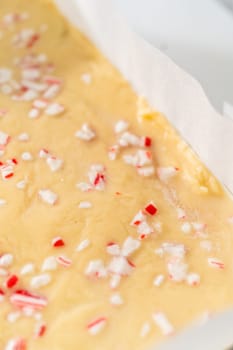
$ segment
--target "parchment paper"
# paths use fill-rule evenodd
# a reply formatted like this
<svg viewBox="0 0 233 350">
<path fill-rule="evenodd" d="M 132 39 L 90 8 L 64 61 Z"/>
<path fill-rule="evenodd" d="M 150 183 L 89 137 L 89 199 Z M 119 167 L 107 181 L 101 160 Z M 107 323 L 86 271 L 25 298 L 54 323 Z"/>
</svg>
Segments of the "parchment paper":
<svg viewBox="0 0 233 350">
<path fill-rule="evenodd" d="M 121 72 L 139 94 L 144 95 L 155 109 L 163 112 L 171 123 L 191 146 L 205 164 L 226 187 L 233 193 L 233 121 L 218 114 L 210 104 L 198 82 L 172 62 L 169 58 L 131 31 L 121 14 L 117 12 L 110 0 L 55 0 L 64 15 L 76 26 L 87 35 L 102 52 Z M 196 329 L 186 332 L 169 342 L 161 349 L 168 350 L 221 350 L 228 346 L 231 340 L 233 344 L 233 312 L 229 311 L 227 314 L 221 315 L 209 322 L 204 328 Z"/>
</svg>

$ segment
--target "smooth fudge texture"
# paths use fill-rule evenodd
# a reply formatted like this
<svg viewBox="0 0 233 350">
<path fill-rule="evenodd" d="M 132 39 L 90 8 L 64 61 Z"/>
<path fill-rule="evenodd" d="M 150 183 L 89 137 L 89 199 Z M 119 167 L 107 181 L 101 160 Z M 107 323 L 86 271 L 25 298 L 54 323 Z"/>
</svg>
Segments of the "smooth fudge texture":
<svg viewBox="0 0 233 350">
<path fill-rule="evenodd" d="M 137 95 L 120 74 L 84 36 L 61 16 L 49 0 L 1 0 L 0 11 L 0 255 L 0 348 L 8 350 L 22 349 L 77 350 L 146 350 L 195 321 L 199 322 L 213 313 L 233 305 L 233 203 L 230 197 L 161 114 L 153 111 L 141 97 Z"/>
</svg>

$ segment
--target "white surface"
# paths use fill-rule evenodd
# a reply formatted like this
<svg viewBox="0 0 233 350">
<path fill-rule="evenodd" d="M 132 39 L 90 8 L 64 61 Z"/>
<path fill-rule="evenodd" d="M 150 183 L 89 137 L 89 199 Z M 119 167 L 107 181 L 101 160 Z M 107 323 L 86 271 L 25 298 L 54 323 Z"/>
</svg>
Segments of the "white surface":
<svg viewBox="0 0 233 350">
<path fill-rule="evenodd" d="M 218 0 L 113 0 L 125 15 L 134 29 L 150 42 L 163 51 L 169 56 L 179 65 L 199 80 L 211 101 L 218 110 L 222 112 L 223 100 L 233 103 L 233 13 L 230 13 Z"/>
</svg>

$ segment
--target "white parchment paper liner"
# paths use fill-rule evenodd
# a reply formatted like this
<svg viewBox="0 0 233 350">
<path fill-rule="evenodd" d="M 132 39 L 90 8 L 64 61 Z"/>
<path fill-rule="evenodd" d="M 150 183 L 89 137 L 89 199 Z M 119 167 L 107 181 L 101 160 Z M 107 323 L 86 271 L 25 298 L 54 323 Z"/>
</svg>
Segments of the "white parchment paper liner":
<svg viewBox="0 0 233 350">
<path fill-rule="evenodd" d="M 110 0 L 55 0 L 64 15 L 76 26 L 87 35 L 102 52 L 121 72 L 139 94 L 144 95 L 155 109 L 163 112 L 171 123 L 191 146 L 205 164 L 228 189 L 233 193 L 233 121 L 218 114 L 210 104 L 199 83 L 176 65 L 166 56 L 134 33 L 113 6 Z M 204 328 L 188 331 L 169 342 L 161 349 L 168 350 L 221 350 L 233 340 L 233 312 L 230 311 L 207 323 Z"/>
</svg>

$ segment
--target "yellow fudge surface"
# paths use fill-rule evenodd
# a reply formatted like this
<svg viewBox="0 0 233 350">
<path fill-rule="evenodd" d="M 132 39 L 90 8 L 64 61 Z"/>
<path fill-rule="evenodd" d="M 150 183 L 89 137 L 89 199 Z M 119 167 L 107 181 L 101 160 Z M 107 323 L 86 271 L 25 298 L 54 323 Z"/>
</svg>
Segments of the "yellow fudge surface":
<svg viewBox="0 0 233 350">
<path fill-rule="evenodd" d="M 143 99 L 137 96 L 125 80 L 87 39 L 61 16 L 51 2 L 44 0 L 1 0 L 0 11 L 0 244 L 0 349 L 13 350 L 65 350 L 109 350 L 145 350 L 192 323 L 233 305 L 233 204 L 231 198 L 159 112 L 153 112 Z"/>
</svg>

